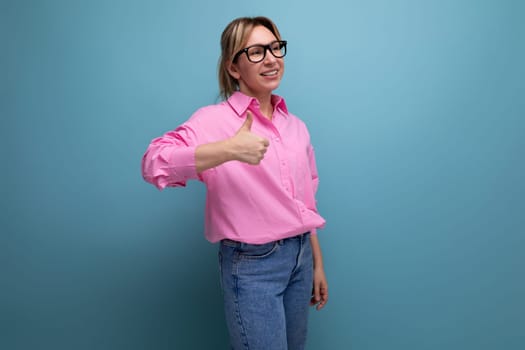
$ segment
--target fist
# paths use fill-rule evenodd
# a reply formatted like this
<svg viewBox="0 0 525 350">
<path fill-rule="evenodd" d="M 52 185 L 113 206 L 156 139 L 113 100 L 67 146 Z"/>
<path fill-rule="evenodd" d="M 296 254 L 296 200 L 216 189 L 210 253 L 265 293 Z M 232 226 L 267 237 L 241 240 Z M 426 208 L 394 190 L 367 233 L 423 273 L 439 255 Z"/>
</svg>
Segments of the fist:
<svg viewBox="0 0 525 350">
<path fill-rule="evenodd" d="M 243 124 L 234 136 L 231 138 L 234 148 L 235 159 L 242 162 L 254 165 L 258 165 L 264 157 L 269 145 L 269 141 L 265 138 L 259 136 L 251 132 L 251 128 L 253 121 L 253 114 L 248 110 L 246 119 Z"/>
</svg>

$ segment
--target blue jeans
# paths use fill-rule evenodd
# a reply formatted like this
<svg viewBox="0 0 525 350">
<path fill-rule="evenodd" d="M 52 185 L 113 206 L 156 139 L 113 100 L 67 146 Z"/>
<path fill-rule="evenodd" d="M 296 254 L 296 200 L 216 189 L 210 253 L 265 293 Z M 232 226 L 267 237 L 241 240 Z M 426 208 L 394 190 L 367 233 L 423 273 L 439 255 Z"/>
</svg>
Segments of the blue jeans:
<svg viewBox="0 0 525 350">
<path fill-rule="evenodd" d="M 257 245 L 225 240 L 220 243 L 219 262 L 227 326 L 229 331 L 232 350 L 304 350 L 306 339 L 309 304 L 312 293 L 313 275 L 313 261 L 309 233 L 265 244 Z"/>
</svg>

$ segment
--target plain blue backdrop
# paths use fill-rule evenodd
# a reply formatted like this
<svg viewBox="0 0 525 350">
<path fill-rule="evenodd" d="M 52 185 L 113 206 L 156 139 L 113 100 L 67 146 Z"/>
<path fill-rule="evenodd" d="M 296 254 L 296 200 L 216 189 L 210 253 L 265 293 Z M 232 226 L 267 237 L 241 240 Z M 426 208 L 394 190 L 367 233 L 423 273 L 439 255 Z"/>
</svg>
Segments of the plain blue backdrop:
<svg viewBox="0 0 525 350">
<path fill-rule="evenodd" d="M 1 144 L 0 349 L 90 349 L 227 349 L 227 342 L 217 272 L 217 247 L 203 239 L 204 185 L 194 181 L 185 188 L 159 191 L 141 179 L 140 160 L 150 140 L 184 122 L 197 108 L 219 101 L 216 74 L 220 35 L 227 22 L 238 16 L 266 15 L 275 20 L 289 45 L 285 77 L 277 93 L 285 96 L 290 110 L 308 124 L 316 151 L 321 179 L 318 195 L 319 209 L 328 222 L 320 235 L 330 287 L 330 302 L 324 311 L 311 313 L 309 349 L 381 350 L 386 349 L 523 349 L 525 342 L 525 164 L 525 69 L 525 4 L 520 0 L 362 1 L 193 1 L 13 1 L 1 1 Z"/>
</svg>

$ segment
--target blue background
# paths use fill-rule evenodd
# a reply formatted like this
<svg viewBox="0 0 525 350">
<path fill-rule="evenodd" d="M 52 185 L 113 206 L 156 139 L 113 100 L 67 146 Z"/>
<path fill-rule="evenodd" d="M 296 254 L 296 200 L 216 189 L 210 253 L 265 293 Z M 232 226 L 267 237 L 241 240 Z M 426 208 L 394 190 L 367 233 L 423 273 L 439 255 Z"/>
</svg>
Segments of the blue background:
<svg viewBox="0 0 525 350">
<path fill-rule="evenodd" d="M 185 189 L 159 191 L 142 181 L 139 162 L 150 140 L 184 122 L 197 108 L 219 101 L 216 74 L 220 34 L 227 23 L 237 16 L 264 14 L 274 19 L 289 44 L 285 79 L 277 92 L 285 97 L 291 111 L 307 121 L 316 150 L 320 175 L 319 208 L 329 223 L 320 234 L 330 286 L 330 304 L 321 312 L 312 311 L 308 349 L 523 349 L 525 342 L 525 190 L 524 141 L 525 92 L 525 4 L 520 1 L 400 1 L 223 1 L 3 1 L 1 5 L 1 135 L 0 349 L 227 349 L 227 344 L 217 272 L 216 247 L 203 238 L 204 185 L 194 181 Z"/>
</svg>

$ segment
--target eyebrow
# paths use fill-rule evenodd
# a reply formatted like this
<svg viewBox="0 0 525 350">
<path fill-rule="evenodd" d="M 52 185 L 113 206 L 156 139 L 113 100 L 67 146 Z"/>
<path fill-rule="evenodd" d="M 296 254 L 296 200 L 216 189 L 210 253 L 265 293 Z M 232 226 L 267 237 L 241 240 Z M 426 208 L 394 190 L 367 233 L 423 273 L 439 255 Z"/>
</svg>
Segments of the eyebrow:
<svg viewBox="0 0 525 350">
<path fill-rule="evenodd" d="M 248 47 L 258 45 L 265 46 L 275 42 L 282 41 L 278 39 L 273 39 L 275 40 L 269 41 L 269 42 L 265 44 L 261 43 L 257 43 L 251 44 L 249 46 L 247 43 L 245 47 Z"/>
</svg>

